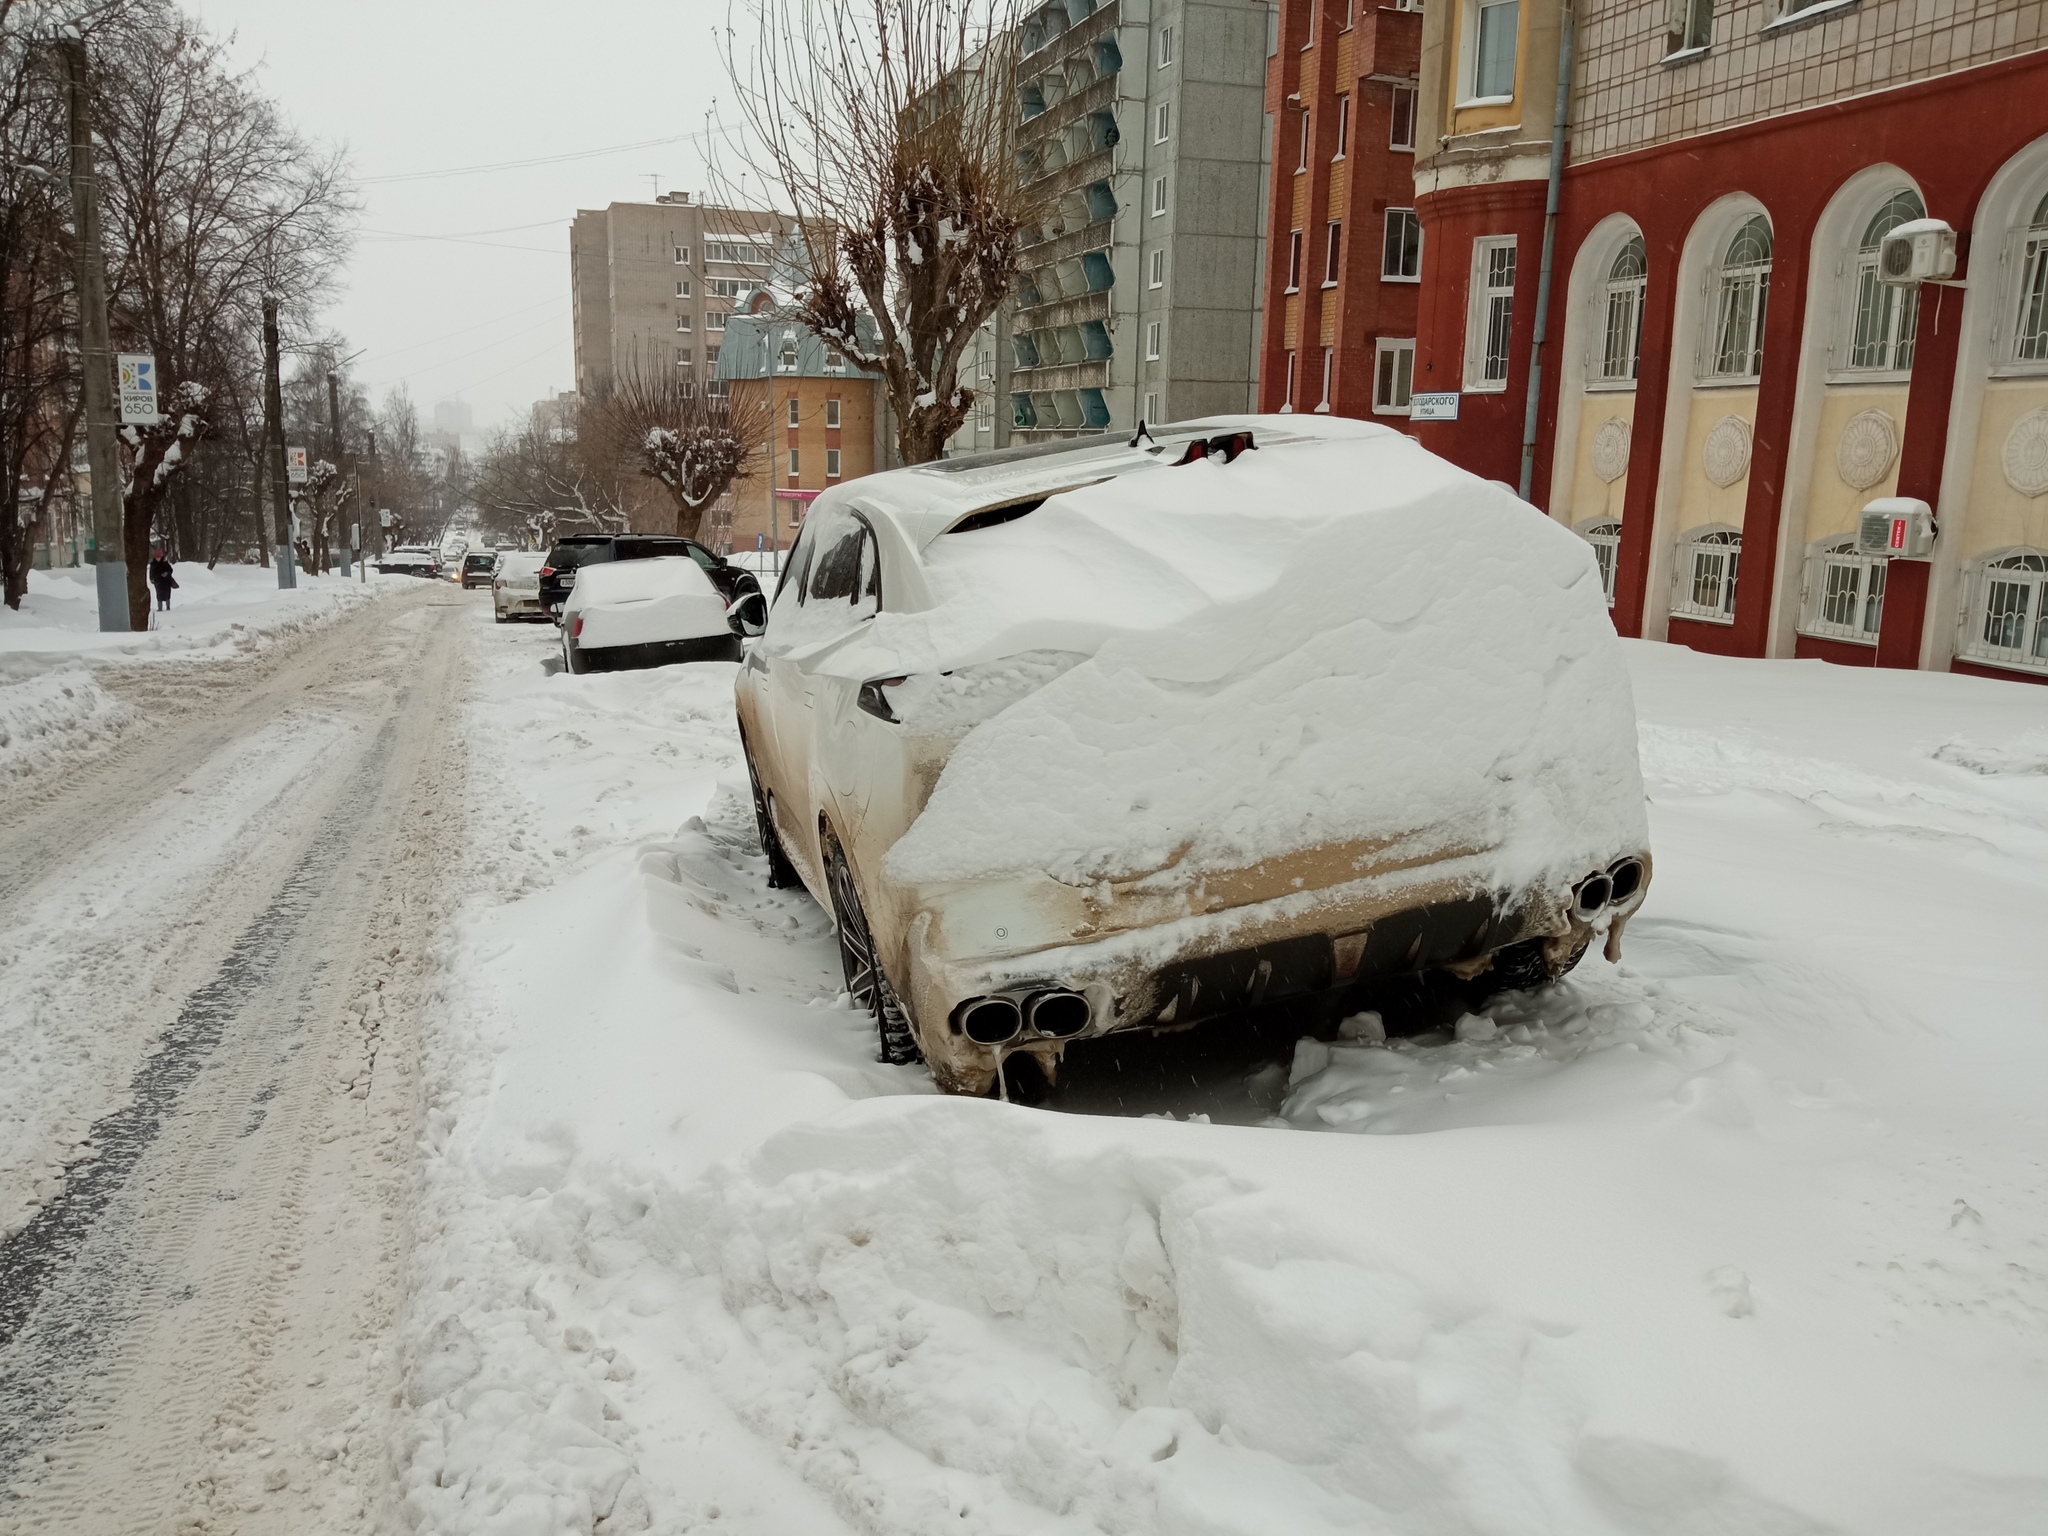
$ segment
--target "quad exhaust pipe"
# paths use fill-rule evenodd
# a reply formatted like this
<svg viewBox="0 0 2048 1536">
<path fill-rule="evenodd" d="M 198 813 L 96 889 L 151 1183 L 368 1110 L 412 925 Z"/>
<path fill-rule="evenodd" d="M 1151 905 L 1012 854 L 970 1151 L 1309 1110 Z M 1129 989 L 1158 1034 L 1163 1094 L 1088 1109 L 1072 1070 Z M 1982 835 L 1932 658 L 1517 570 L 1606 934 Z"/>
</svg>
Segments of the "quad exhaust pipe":
<svg viewBox="0 0 2048 1536">
<path fill-rule="evenodd" d="M 1028 1032 L 1042 1038 L 1066 1040 L 1085 1032 L 1092 1020 L 1092 1006 L 1081 992 L 1053 987 L 1025 993 L 1004 993 L 970 998 L 954 1009 L 953 1028 L 978 1044 L 992 1046 L 1005 1044 Z"/>
<path fill-rule="evenodd" d="M 1590 920 L 1611 906 L 1624 905 L 1634 898 L 1642 888 L 1645 871 L 1640 859 L 1629 857 L 1617 861 L 1604 871 L 1596 871 L 1583 879 L 1573 890 L 1573 910 L 1583 919 Z"/>
</svg>

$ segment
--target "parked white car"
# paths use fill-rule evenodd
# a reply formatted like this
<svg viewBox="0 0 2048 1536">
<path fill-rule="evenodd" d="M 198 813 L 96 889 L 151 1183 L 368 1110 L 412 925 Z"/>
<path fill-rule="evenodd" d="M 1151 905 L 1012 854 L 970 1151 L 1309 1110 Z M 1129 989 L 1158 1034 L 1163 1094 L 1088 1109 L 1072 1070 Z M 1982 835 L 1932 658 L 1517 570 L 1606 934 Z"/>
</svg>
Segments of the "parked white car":
<svg viewBox="0 0 2048 1536">
<path fill-rule="evenodd" d="M 742 654 L 741 634 L 750 612 L 761 604 L 758 595 L 741 601 L 742 613 L 731 609 L 698 562 L 684 555 L 602 563 L 579 568 L 562 610 L 564 665 L 573 673 L 645 667 L 692 661 L 738 661 Z"/>
<path fill-rule="evenodd" d="M 540 599 L 539 571 L 546 557 L 540 551 L 507 551 L 498 552 L 492 580 L 495 621 L 503 623 L 516 616 L 544 619 L 549 617 Z"/>
<path fill-rule="evenodd" d="M 924 1058 L 946 1090 L 988 1092 L 1008 1052 L 1031 1051 L 1051 1078 L 1068 1040 L 1128 1029 L 1170 1029 L 1288 997 L 1331 996 L 1371 979 L 1446 969 L 1481 987 L 1531 986 L 1563 975 L 1602 934 L 1613 951 L 1650 878 L 1631 691 L 1590 547 L 1559 524 L 1387 428 L 1333 417 L 1227 417 L 1161 429 L 1152 437 L 1062 442 L 877 474 L 827 490 L 814 504 L 735 689 L 770 883 L 803 885 L 836 916 L 846 988 L 875 1017 L 885 1060 Z"/>
</svg>

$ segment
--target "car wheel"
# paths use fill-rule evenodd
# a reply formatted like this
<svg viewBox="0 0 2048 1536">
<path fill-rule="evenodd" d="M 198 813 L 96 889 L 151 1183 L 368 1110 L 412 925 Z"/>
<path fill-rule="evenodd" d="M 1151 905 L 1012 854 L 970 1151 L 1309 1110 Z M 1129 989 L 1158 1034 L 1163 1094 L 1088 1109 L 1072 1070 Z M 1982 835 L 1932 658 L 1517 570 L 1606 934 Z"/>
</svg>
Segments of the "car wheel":
<svg viewBox="0 0 2048 1536">
<path fill-rule="evenodd" d="M 828 876 L 846 988 L 857 1006 L 867 1010 L 875 1020 L 881 1060 L 889 1064 L 912 1064 L 922 1059 L 907 1013 L 874 953 L 872 936 L 851 870 L 835 842 L 828 852 Z"/>
<path fill-rule="evenodd" d="M 767 883 L 771 889 L 794 889 L 801 886 L 801 878 L 785 852 L 748 746 L 743 737 L 742 743 L 749 779 L 760 844 L 769 864 Z"/>
<path fill-rule="evenodd" d="M 1490 991 L 1526 990 L 1559 981 L 1581 962 L 1591 944 L 1590 932 L 1553 962 L 1547 940 L 1539 938 L 1522 941 L 1504 948 L 1494 955 L 1491 968 L 1481 976 Z"/>
</svg>

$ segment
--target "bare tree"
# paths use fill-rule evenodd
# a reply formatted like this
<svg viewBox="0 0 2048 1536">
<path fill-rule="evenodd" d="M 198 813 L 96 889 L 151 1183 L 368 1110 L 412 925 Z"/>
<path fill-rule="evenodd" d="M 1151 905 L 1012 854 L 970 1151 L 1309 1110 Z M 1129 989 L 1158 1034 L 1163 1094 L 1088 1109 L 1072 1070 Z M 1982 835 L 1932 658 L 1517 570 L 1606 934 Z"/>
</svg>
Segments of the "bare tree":
<svg viewBox="0 0 2048 1536">
<path fill-rule="evenodd" d="M 817 334 L 885 383 L 904 463 L 937 459 L 974 405 L 975 391 L 960 381 L 960 365 L 975 335 L 1009 292 L 1019 267 L 1019 230 L 1045 217 L 1047 196 L 1017 159 L 1012 132 L 1021 34 L 1014 0 L 763 0 L 751 52 L 742 58 L 729 40 L 726 63 L 740 104 L 743 137 L 734 152 L 793 208 L 807 268 L 792 308 Z"/>
<path fill-rule="evenodd" d="M 166 401 L 170 408 L 151 425 L 124 425 L 119 433 L 130 454 L 123 494 L 124 557 L 131 568 L 146 571 L 151 555 L 150 533 L 157 510 L 174 478 L 189 466 L 192 451 L 211 431 L 204 414 L 208 394 L 204 386 L 188 381 L 179 386 Z M 128 584 L 131 629 L 147 631 L 150 621 L 150 605 L 146 586 L 131 579 Z M 138 611 L 138 586 L 142 593 Z"/>
<path fill-rule="evenodd" d="M 604 442 L 602 432 L 583 432 L 574 422 L 550 421 L 537 409 L 522 428 L 495 434 L 479 458 L 471 494 L 486 529 L 519 537 L 531 546 L 546 549 L 560 532 L 623 532 L 629 524 L 616 456 Z"/>
<path fill-rule="evenodd" d="M 645 365 L 636 352 L 616 379 L 606 378 L 603 390 L 585 404 L 580 414 L 581 430 L 597 434 L 600 446 L 645 477 L 660 483 L 674 503 L 676 534 L 693 538 L 699 535 L 707 509 L 750 471 L 752 443 L 741 440 L 725 397 L 699 393 L 694 382 L 658 365 Z"/>
</svg>

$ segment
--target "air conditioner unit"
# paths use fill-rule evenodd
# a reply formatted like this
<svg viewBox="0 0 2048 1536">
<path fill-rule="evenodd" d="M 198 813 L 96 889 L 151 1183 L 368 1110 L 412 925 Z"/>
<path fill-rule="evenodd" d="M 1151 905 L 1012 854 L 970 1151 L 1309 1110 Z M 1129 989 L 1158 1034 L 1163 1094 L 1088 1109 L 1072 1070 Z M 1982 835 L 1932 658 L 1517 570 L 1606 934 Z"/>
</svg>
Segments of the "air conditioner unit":
<svg viewBox="0 0 2048 1536">
<path fill-rule="evenodd" d="M 1859 517 L 1857 548 L 1859 554 L 1881 558 L 1923 559 L 1931 555 L 1938 532 L 1932 510 L 1926 502 L 1916 498 L 1878 498 L 1865 505 Z"/>
<path fill-rule="evenodd" d="M 1956 264 L 1956 234 L 1943 220 L 1921 219 L 1901 224 L 1881 240 L 1877 272 L 1882 282 L 1897 286 L 1912 286 L 1925 281 L 1946 279 L 1953 276 Z"/>
</svg>

